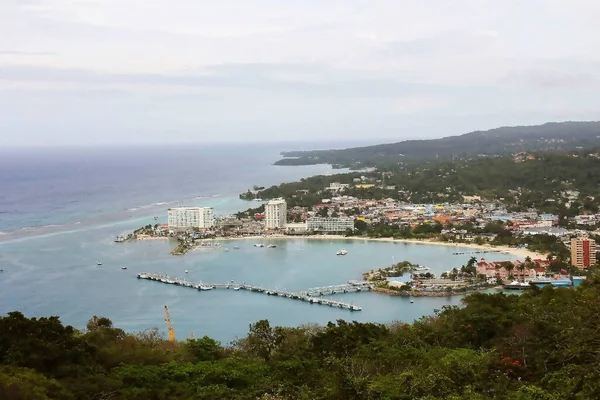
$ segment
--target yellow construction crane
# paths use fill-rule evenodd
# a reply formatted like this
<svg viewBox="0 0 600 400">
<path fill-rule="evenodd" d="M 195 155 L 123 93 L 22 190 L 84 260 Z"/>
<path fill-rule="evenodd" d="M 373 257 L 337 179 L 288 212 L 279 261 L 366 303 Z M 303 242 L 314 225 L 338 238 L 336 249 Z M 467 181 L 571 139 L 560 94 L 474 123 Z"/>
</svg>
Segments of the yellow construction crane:
<svg viewBox="0 0 600 400">
<path fill-rule="evenodd" d="M 175 335 L 170 316 L 168 309 L 168 308 L 165 304 L 164 308 L 165 320 L 168 329 L 169 335 L 169 341 L 173 343 L 175 343 Z"/>
</svg>

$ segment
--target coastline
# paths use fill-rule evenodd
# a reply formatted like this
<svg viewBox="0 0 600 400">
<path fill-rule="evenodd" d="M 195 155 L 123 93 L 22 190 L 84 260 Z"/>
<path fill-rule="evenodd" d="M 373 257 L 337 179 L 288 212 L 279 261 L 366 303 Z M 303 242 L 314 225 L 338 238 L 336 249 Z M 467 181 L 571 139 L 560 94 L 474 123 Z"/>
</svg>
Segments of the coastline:
<svg viewBox="0 0 600 400">
<path fill-rule="evenodd" d="M 279 235 L 252 235 L 254 236 L 230 237 L 222 237 L 211 239 L 202 239 L 208 241 L 222 241 L 245 240 L 286 239 L 327 240 L 358 240 L 378 242 L 410 243 L 415 244 L 470 248 L 480 251 L 505 252 L 523 258 L 529 257 L 532 259 L 541 258 L 545 258 L 544 254 L 526 249 L 520 249 L 504 246 L 479 245 L 474 243 L 456 243 L 442 242 L 434 240 L 404 239 L 384 238 L 377 238 L 359 237 L 353 236 L 347 237 L 339 235 L 323 235 L 301 236 Z"/>
</svg>

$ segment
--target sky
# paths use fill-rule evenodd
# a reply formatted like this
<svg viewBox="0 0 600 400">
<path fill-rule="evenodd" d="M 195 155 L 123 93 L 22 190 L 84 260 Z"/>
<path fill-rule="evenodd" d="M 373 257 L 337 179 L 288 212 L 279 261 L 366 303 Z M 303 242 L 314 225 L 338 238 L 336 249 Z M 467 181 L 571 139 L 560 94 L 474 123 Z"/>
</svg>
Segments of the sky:
<svg viewBox="0 0 600 400">
<path fill-rule="evenodd" d="M 510 125 L 527 125 L 566 120 L 600 120 L 600 2 L 593 0 L 251 0 L 0 0 L 0 146 L 30 146 L 156 143 L 302 141 L 354 142 L 358 140 L 377 142 L 433 138 Z"/>
</svg>

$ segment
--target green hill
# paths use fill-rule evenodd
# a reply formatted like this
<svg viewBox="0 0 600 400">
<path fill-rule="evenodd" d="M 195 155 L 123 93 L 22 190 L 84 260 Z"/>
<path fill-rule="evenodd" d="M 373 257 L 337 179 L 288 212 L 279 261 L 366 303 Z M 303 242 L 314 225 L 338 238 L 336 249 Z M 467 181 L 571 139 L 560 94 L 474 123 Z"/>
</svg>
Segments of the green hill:
<svg viewBox="0 0 600 400">
<path fill-rule="evenodd" d="M 408 140 L 395 143 L 335 150 L 292 151 L 281 153 L 286 158 L 276 161 L 275 165 L 304 165 L 324 163 L 347 167 L 355 167 L 376 166 L 382 163 L 412 163 L 427 160 L 444 160 L 460 158 L 468 158 L 481 156 L 504 155 L 525 151 L 561 151 L 592 147 L 600 145 L 600 122 L 563 122 L 532 126 L 503 127 L 486 131 L 478 131 L 456 136 L 427 140 Z"/>
<path fill-rule="evenodd" d="M 273 327 L 265 320 L 251 325 L 248 335 L 227 347 L 207 337 L 171 344 L 154 330 L 131 334 L 117 328 L 107 318 L 93 318 L 83 332 L 62 324 L 58 318 L 27 318 L 17 311 L 0 318 L 0 398 L 4 400 L 87 399 L 106 399 L 117 400 L 218 399 L 433 400 L 487 399 L 524 400 L 600 399 L 600 279 L 591 275 L 581 288 L 531 289 L 521 296 L 475 294 L 465 298 L 463 308 L 447 307 L 412 324 L 394 323 L 389 325 L 338 321 L 325 326 Z"/>
</svg>

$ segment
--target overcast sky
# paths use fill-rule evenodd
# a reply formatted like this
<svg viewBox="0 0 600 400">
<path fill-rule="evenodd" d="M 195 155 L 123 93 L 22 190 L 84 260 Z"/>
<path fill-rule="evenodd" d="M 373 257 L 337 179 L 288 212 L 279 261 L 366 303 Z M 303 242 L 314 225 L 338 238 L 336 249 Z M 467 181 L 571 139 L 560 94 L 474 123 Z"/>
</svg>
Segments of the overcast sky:
<svg viewBox="0 0 600 400">
<path fill-rule="evenodd" d="M 0 0 L 0 145 L 128 143 L 318 140 L 339 141 L 360 139 L 394 141 L 409 138 L 432 138 L 506 125 L 535 124 L 548 121 L 600 120 L 600 2 L 593 0 L 210 0 Z"/>
</svg>

